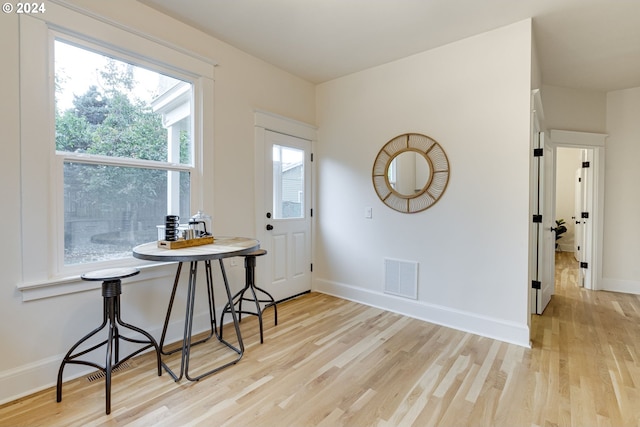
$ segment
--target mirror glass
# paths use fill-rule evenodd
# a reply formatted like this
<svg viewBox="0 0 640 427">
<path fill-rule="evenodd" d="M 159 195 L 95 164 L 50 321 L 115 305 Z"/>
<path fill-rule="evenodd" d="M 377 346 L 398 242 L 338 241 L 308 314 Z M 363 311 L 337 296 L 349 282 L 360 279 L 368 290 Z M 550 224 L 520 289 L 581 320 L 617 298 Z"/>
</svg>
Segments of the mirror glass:
<svg viewBox="0 0 640 427">
<path fill-rule="evenodd" d="M 420 153 L 413 151 L 404 151 L 394 157 L 390 163 L 387 172 L 388 181 L 394 191 L 403 196 L 412 196 L 423 191 L 431 179 L 431 168 L 426 157 Z"/>
</svg>

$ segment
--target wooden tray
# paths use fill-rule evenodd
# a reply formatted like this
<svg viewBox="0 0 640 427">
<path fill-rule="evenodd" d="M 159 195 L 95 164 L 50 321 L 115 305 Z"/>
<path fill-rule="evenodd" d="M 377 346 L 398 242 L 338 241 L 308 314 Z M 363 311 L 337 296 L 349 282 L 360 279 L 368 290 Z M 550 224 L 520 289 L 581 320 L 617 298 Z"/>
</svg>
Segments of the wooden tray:
<svg viewBox="0 0 640 427">
<path fill-rule="evenodd" d="M 186 239 L 180 239 L 176 241 L 170 241 L 162 240 L 157 242 L 157 247 L 167 249 L 176 249 L 197 246 L 203 245 L 210 244 L 214 242 L 214 236 L 208 236 L 206 237 L 197 238 L 185 240 Z"/>
</svg>

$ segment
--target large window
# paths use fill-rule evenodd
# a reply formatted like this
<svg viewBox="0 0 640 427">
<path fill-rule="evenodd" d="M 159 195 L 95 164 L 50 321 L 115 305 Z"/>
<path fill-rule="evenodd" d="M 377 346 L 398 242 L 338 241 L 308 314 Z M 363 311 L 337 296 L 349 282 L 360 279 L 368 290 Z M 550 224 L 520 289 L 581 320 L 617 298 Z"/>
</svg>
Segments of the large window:
<svg viewBox="0 0 640 427">
<path fill-rule="evenodd" d="M 71 265 L 131 257 L 132 246 L 157 239 L 156 226 L 163 223 L 164 215 L 175 214 L 187 219 L 190 211 L 190 177 L 192 166 L 192 84 L 67 42 L 58 38 L 54 43 L 55 71 L 55 151 L 63 166 L 63 205 L 64 265 Z"/>
<path fill-rule="evenodd" d="M 22 263 L 23 278 L 19 287 L 25 300 L 78 291 L 90 285 L 78 280 L 78 275 L 94 269 L 141 264 L 130 255 L 135 244 L 157 240 L 157 225 L 163 224 L 165 214 L 178 214 L 184 221 L 198 210 L 213 212 L 211 193 L 203 191 L 202 182 L 212 182 L 213 102 L 214 62 L 187 50 L 102 18 L 83 14 L 80 10 L 50 3 L 45 14 L 20 16 L 20 60 Z"/>
</svg>

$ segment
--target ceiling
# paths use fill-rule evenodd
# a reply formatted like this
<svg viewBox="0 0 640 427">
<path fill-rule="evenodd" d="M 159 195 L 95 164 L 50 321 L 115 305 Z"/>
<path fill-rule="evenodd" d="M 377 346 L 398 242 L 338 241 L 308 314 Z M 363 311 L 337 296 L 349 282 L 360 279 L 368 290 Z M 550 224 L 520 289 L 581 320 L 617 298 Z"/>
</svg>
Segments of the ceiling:
<svg viewBox="0 0 640 427">
<path fill-rule="evenodd" d="M 573 88 L 607 91 L 640 86 L 640 1 L 636 0 L 181 0 L 138 0 L 143 3 L 205 32 L 252 55 L 314 83 L 319 83 L 421 52 L 532 17 L 535 41 L 544 84 Z"/>
</svg>

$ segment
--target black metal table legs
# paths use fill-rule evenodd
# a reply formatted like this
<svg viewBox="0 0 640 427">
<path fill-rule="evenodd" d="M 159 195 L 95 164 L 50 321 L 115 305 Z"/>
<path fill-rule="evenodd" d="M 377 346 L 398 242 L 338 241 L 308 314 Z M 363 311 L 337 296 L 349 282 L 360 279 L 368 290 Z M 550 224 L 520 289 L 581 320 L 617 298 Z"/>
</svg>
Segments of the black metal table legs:
<svg viewBox="0 0 640 427">
<path fill-rule="evenodd" d="M 178 266 L 163 328 L 159 346 L 162 354 L 167 355 L 181 352 L 181 362 L 179 375 L 177 374 L 162 361 L 162 365 L 175 381 L 179 381 L 183 376 L 190 381 L 195 381 L 219 371 L 238 362 L 243 357 L 244 347 L 235 310 L 231 312 L 235 326 L 238 348 L 222 338 L 218 331 L 216 317 L 211 260 L 205 260 L 205 272 L 207 284 L 210 328 L 209 336 L 192 343 L 192 334 L 197 276 L 197 261 L 190 262 L 184 330 L 183 341 L 179 348 L 169 351 L 165 351 L 164 344 L 173 306 L 182 266 L 181 261 Z M 206 342 L 215 335 L 219 342 L 223 343 L 238 355 L 235 359 L 206 372 L 195 376 L 189 374 L 190 351 L 192 346 Z M 231 294 L 222 258 L 219 263 L 228 300 L 232 301 Z"/>
</svg>

